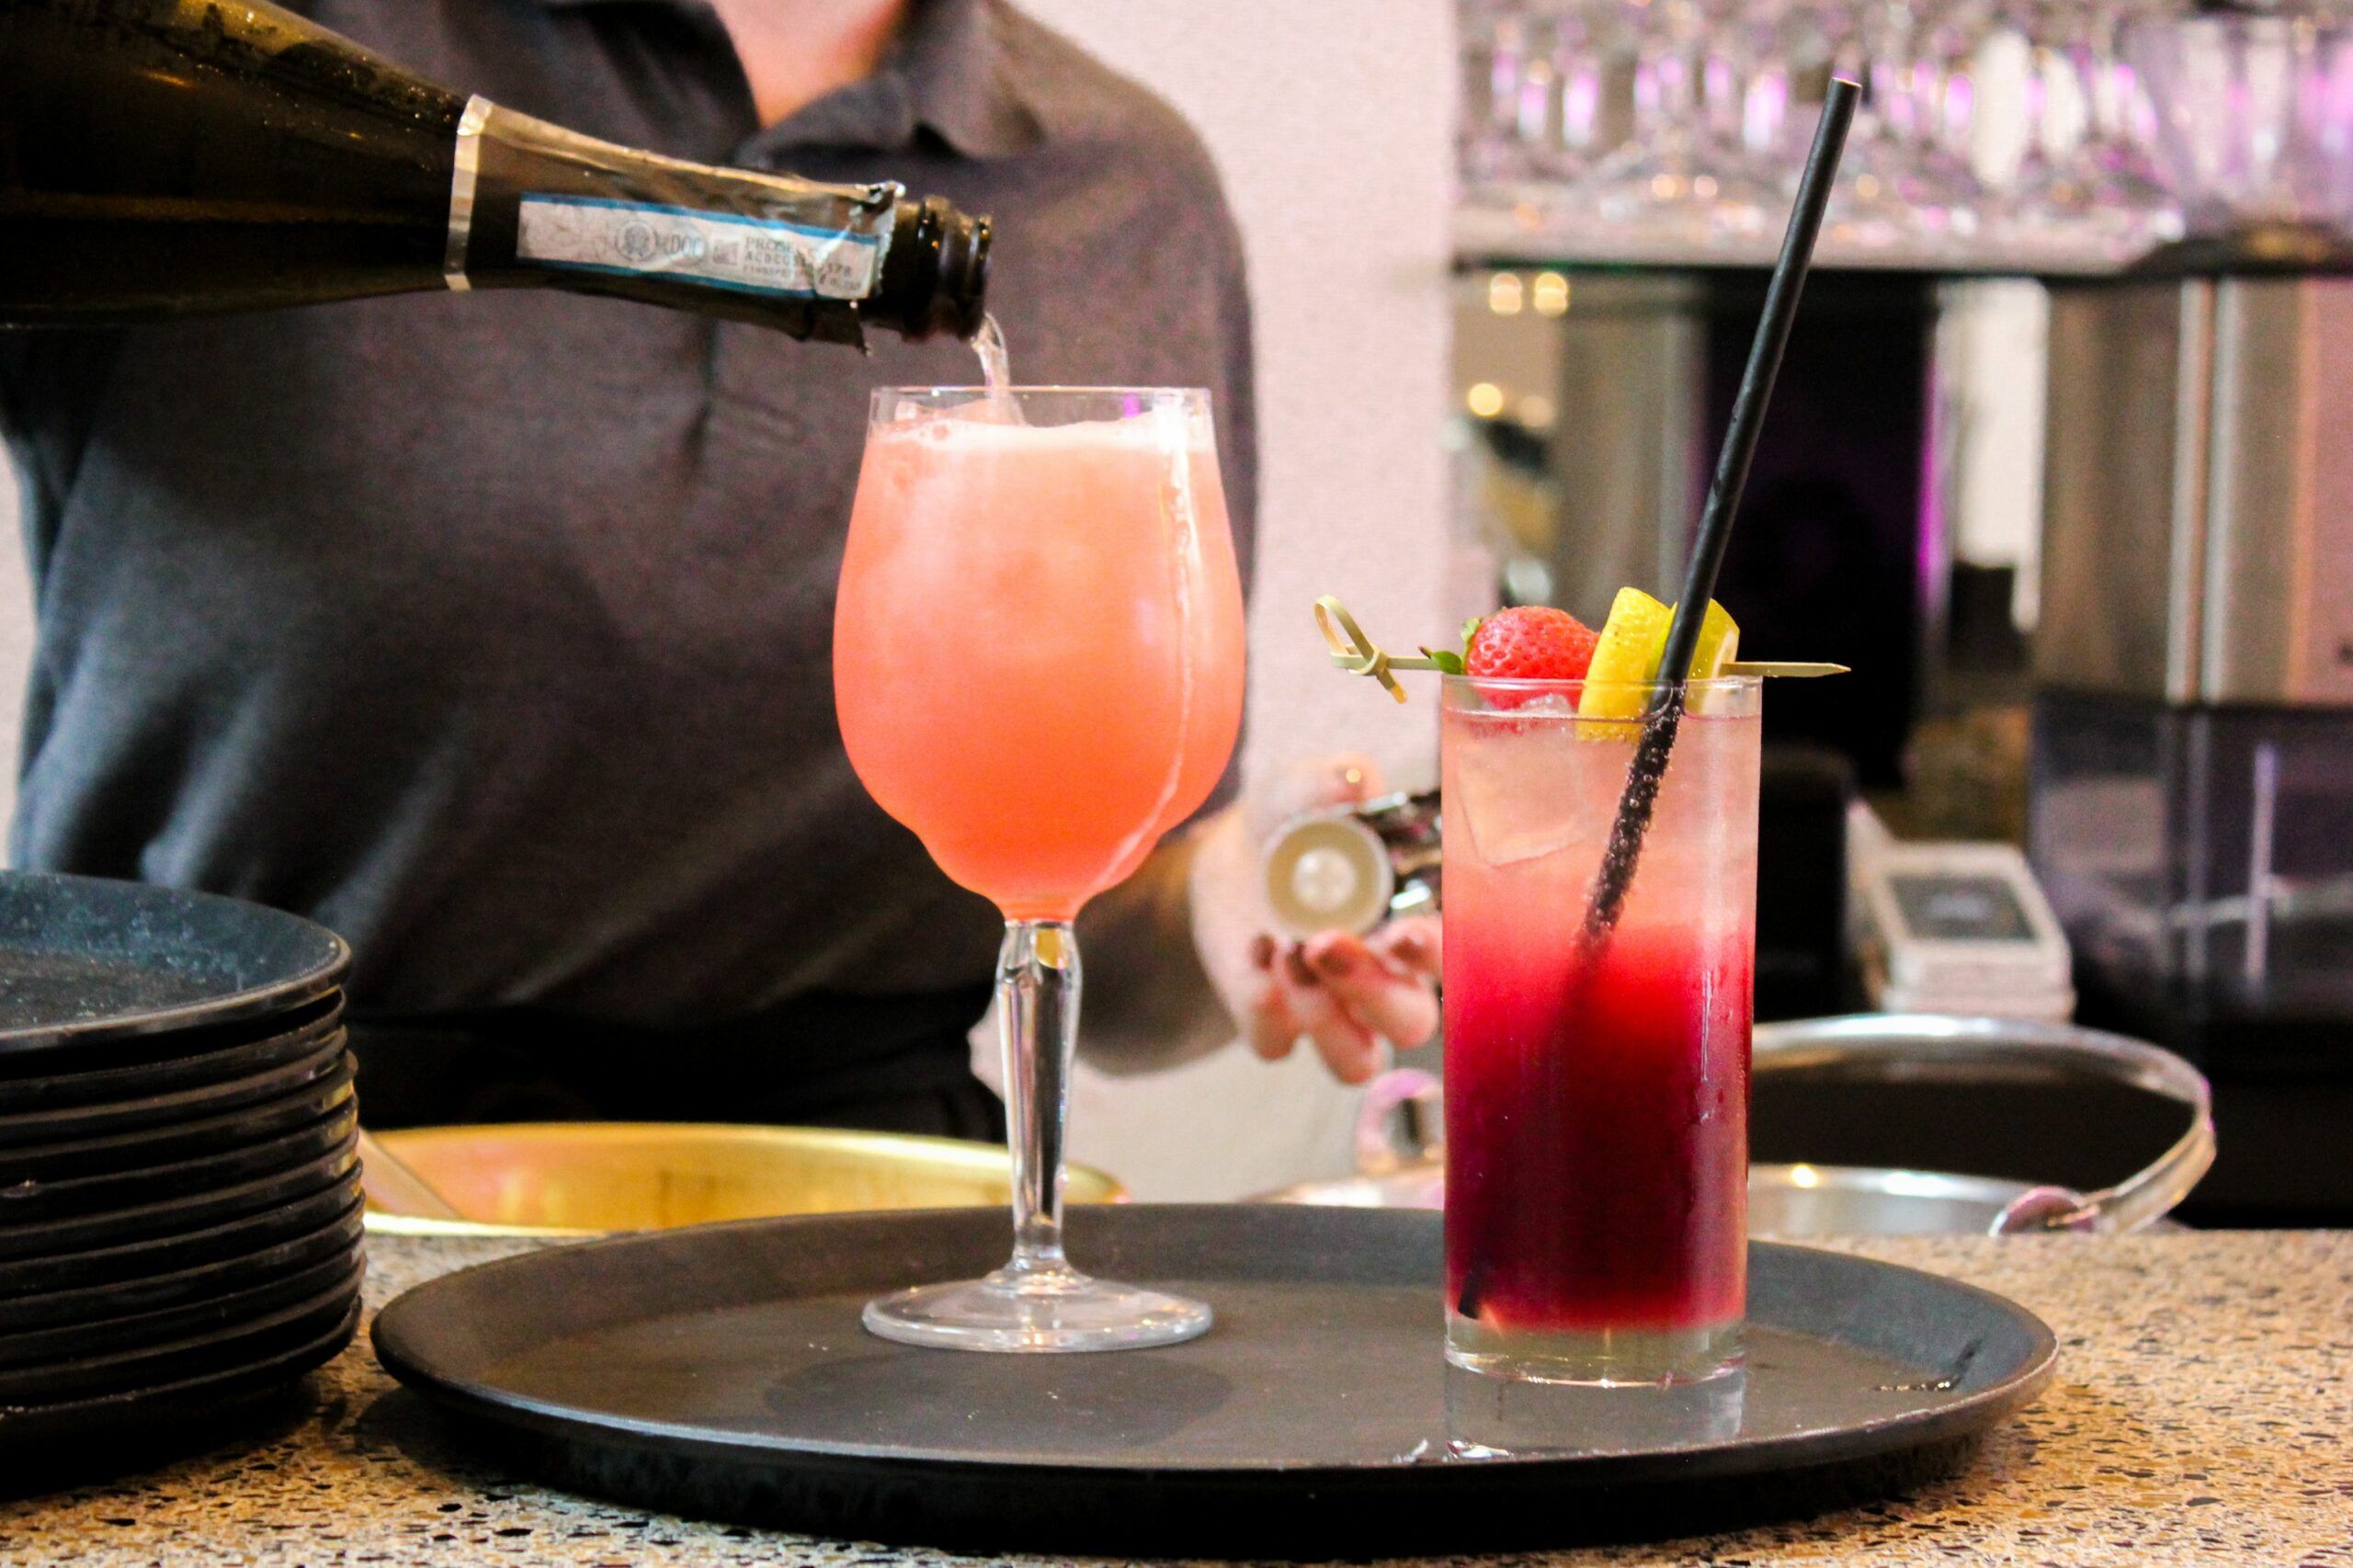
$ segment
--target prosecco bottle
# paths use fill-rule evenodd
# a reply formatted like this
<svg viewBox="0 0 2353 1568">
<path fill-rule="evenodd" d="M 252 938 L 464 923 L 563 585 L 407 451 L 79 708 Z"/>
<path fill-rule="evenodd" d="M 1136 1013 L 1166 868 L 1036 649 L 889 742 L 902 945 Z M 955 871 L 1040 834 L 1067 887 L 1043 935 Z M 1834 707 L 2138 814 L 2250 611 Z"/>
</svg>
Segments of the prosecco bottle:
<svg viewBox="0 0 2353 1568">
<path fill-rule="evenodd" d="M 842 186 L 688 164 L 597 141 L 423 81 L 346 39 L 263 0 L 0 0 L 0 324 L 89 324 L 304 304 L 415 290 L 539 287 L 614 296 L 772 326 L 800 337 L 857 344 L 868 325 L 918 339 L 944 332 L 969 338 L 982 322 L 990 226 L 939 199 L 910 200 L 897 185 Z"/>
</svg>

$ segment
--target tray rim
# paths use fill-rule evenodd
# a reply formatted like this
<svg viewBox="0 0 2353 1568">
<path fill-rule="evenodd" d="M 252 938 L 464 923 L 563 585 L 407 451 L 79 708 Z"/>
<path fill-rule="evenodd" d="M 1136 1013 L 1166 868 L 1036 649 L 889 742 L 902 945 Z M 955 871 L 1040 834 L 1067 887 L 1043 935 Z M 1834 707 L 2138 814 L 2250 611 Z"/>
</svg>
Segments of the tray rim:
<svg viewBox="0 0 2353 1568">
<path fill-rule="evenodd" d="M 363 1202 L 357 1158 L 343 1174 L 328 1176 L 276 1202 L 210 1221 L 192 1230 L 167 1231 L 153 1235 L 68 1252 L 0 1259 L 0 1290 L 11 1290 L 17 1300 L 73 1290 L 107 1288 L 121 1281 L 115 1279 L 36 1290 L 16 1289 L 16 1274 L 28 1270 L 40 1274 L 71 1268 L 77 1271 L 97 1264 L 104 1268 L 128 1264 L 132 1270 L 122 1278 L 156 1278 L 155 1271 L 140 1272 L 139 1265 L 152 1259 L 154 1249 L 206 1248 L 217 1244 L 224 1233 L 233 1232 L 237 1240 L 249 1240 L 252 1233 L 268 1233 L 287 1214 L 316 1205 L 322 1208 L 334 1195 L 347 1188 L 342 1207 L 311 1223 L 310 1230 L 290 1232 L 284 1239 L 291 1240 L 341 1221 L 355 1204 Z M 248 1245 L 236 1253 L 221 1255 L 214 1262 L 263 1249 Z M 200 1265 L 183 1265 L 164 1273 L 176 1273 Z"/>
<path fill-rule="evenodd" d="M 178 1127 L 266 1102 L 331 1074 L 348 1059 L 356 1066 L 347 1030 L 341 1025 L 305 1042 L 309 1048 L 299 1056 L 242 1074 L 153 1095 L 28 1110 L 0 1111 L 0 1148 L 39 1149 L 63 1142 L 79 1142 L 159 1128 Z M 24 1135 L 46 1122 L 63 1124 L 70 1135 L 48 1140 Z"/>
<path fill-rule="evenodd" d="M 326 1108 L 295 1127 L 244 1142 L 164 1163 L 32 1180 L 41 1197 L 61 1191 L 72 1199 L 129 1184 L 134 1197 L 153 1183 L 188 1182 L 199 1191 L 238 1185 L 239 1176 L 262 1176 L 303 1164 L 289 1147 L 304 1147 L 341 1127 L 345 1129 L 312 1158 L 326 1158 L 353 1138 L 358 1125 L 357 1096 L 347 1075 Z M 112 1211 L 117 1203 L 111 1199 L 94 1209 L 71 1209 L 63 1214 L 34 1214 L 28 1226 Z M 244 1163 L 257 1160 L 268 1162 L 250 1170 Z M 142 1206 L 132 1201 L 119 1206 L 126 1210 Z"/>
<path fill-rule="evenodd" d="M 107 1209 L 51 1217 L 0 1230 L 0 1241 L 17 1241 L 38 1230 L 44 1233 L 34 1239 L 42 1250 L 0 1250 L 0 1275 L 11 1265 L 47 1262 L 150 1242 L 165 1242 L 212 1230 L 228 1221 L 267 1212 L 340 1183 L 359 1169 L 357 1118 L 351 1130 L 335 1147 L 315 1157 L 270 1172 L 249 1176 L 232 1184 L 117 1209 Z M 254 1192 L 268 1192 L 274 1184 L 296 1183 L 314 1172 L 324 1172 L 316 1183 L 277 1197 L 277 1201 L 247 1206 Z M 139 1233 L 120 1237 L 101 1231 L 94 1244 L 83 1233 L 126 1221 Z M 217 1210 L 227 1203 L 228 1212 L 208 1214 L 192 1225 L 176 1226 L 168 1222 L 174 1216 L 188 1220 L 189 1210 Z M 63 1247 L 47 1248 L 62 1229 L 72 1238 Z"/>
<path fill-rule="evenodd" d="M 46 1326 L 37 1319 L 40 1313 L 62 1313 L 70 1320 L 79 1314 L 91 1323 L 106 1321 L 82 1310 L 103 1306 L 104 1301 L 74 1300 L 60 1303 L 58 1298 L 84 1298 L 132 1286 L 165 1289 L 202 1288 L 210 1281 L 189 1277 L 262 1267 L 261 1257 L 320 1242 L 332 1234 L 347 1232 L 344 1245 L 365 1244 L 364 1199 L 356 1198 L 341 1211 L 306 1231 L 202 1264 L 126 1279 L 42 1292 L 28 1292 L 0 1299 L 0 1334 Z M 9 1324 L 5 1314 L 9 1310 L 34 1312 L 37 1320 L 29 1324 Z"/>
<path fill-rule="evenodd" d="M 364 1312 L 364 1301 L 355 1298 L 335 1325 L 316 1337 L 283 1352 L 248 1363 L 148 1386 L 74 1397 L 45 1403 L 0 1404 L 0 1451 L 16 1444 L 82 1434 L 94 1427 L 132 1419 L 176 1419 L 211 1415 L 220 1405 L 235 1402 L 249 1393 L 290 1385 L 339 1356 L 355 1337 Z"/>
<path fill-rule="evenodd" d="M 1232 1465 L 1147 1464 L 1112 1460 L 959 1456 L 849 1442 L 814 1443 L 745 1434 L 730 1437 L 649 1420 L 589 1415 L 541 1400 L 445 1381 L 403 1353 L 402 1327 L 438 1288 L 475 1276 L 530 1267 L 536 1258 L 622 1249 L 683 1234 L 833 1225 L 953 1212 L 936 1210 L 775 1217 L 625 1234 L 542 1247 L 468 1266 L 413 1287 L 383 1306 L 369 1327 L 370 1346 L 383 1369 L 404 1386 L 444 1408 L 595 1449 L 706 1455 L 764 1467 L 864 1472 L 881 1463 L 908 1477 L 998 1475 L 1038 1483 L 1172 1481 L 1185 1483 L 1259 1485 L 1274 1480 L 1298 1486 L 1459 1487 L 1483 1473 L 1497 1479 L 1537 1472 L 1570 1484 L 1612 1485 L 1633 1472 L 1648 1477 L 1668 1461 L 1694 1480 L 1754 1476 L 1922 1449 L 1988 1429 L 2039 1398 L 2056 1373 L 2058 1337 L 2040 1315 L 2000 1293 L 1926 1270 L 1851 1253 L 1753 1238 L 1750 1249 L 1826 1257 L 1870 1270 L 1884 1270 L 1973 1299 L 2026 1329 L 2030 1345 L 2019 1369 L 1992 1385 L 1929 1410 L 1915 1410 L 1854 1426 L 1619 1452 L 1502 1454 L 1469 1461 Z M 1437 1212 L 1334 1209 L 1344 1223 L 1440 1224 Z M 1260 1209 L 1251 1204 L 1116 1205 L 1127 1215 Z M 1431 1332 L 1433 1369 L 1439 1366 L 1438 1327 Z"/>
<path fill-rule="evenodd" d="M 142 1078 L 159 1074 L 180 1080 L 165 1093 L 227 1082 L 269 1070 L 270 1062 L 242 1066 L 239 1059 L 285 1051 L 287 1061 L 299 1060 L 303 1047 L 313 1047 L 347 1024 L 339 987 L 331 989 L 279 1014 L 267 1013 L 210 1028 L 90 1041 L 93 1051 L 120 1051 L 129 1040 L 168 1040 L 176 1033 L 199 1048 L 144 1060 L 69 1068 L 63 1072 L 6 1072 L 12 1064 L 41 1065 L 38 1053 L 16 1057 L 0 1054 L 0 1115 L 120 1103 L 127 1098 L 152 1097 L 157 1091 L 142 1085 Z M 263 1027 L 314 1008 L 319 1010 L 309 1017 L 277 1028 Z M 73 1097 L 52 1104 L 41 1103 L 45 1093 L 62 1089 Z M 218 1039 L 242 1029 L 251 1031 L 222 1045 Z M 214 1072 L 229 1057 L 228 1071 Z"/>
<path fill-rule="evenodd" d="M 181 1139 L 212 1139 L 219 1142 L 208 1153 L 222 1153 L 275 1140 L 280 1133 L 238 1134 L 239 1128 L 285 1116 L 290 1107 L 308 1096 L 326 1096 L 311 1120 L 328 1115 L 347 1098 L 355 1098 L 357 1063 L 347 1054 L 326 1073 L 279 1093 L 178 1122 L 161 1122 L 47 1143 L 0 1144 L 0 1180 L 22 1171 L 26 1162 L 102 1157 L 118 1153 L 142 1159 L 153 1157 L 142 1149 Z M 32 1178 L 45 1183 L 78 1180 L 99 1175 L 120 1176 L 165 1169 L 186 1161 L 165 1160 L 153 1165 L 119 1165 L 64 1175 Z M 286 1134 L 299 1131 L 309 1123 L 298 1121 L 280 1131 Z"/>
</svg>

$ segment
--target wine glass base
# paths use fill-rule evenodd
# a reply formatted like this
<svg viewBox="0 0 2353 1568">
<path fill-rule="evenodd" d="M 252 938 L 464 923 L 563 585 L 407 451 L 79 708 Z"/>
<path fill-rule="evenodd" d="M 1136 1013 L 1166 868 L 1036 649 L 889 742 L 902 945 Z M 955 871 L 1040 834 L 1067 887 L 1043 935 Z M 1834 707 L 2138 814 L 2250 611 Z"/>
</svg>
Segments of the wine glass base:
<svg viewBox="0 0 2353 1568">
<path fill-rule="evenodd" d="M 1186 1298 L 1091 1278 L 1074 1270 L 1017 1273 L 1004 1269 L 983 1279 L 915 1288 L 868 1301 L 861 1318 L 868 1331 L 893 1342 L 926 1347 L 1000 1353 L 1069 1353 L 1142 1348 L 1183 1343 L 1206 1332 L 1213 1321 L 1210 1306 Z"/>
</svg>

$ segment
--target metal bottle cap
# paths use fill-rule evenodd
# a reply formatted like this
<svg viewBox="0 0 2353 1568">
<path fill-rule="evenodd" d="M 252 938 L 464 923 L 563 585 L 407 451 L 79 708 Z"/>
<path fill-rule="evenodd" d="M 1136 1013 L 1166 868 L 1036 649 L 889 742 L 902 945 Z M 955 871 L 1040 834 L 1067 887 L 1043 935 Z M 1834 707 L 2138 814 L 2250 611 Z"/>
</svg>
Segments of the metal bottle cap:
<svg viewBox="0 0 2353 1568">
<path fill-rule="evenodd" d="M 1391 795 L 1351 808 L 1328 809 L 1296 816 L 1269 836 L 1262 859 L 1267 903 L 1277 921 L 1299 937 L 1334 929 L 1365 933 L 1397 915 L 1436 912 L 1439 904 L 1440 835 L 1436 791 L 1421 795 Z"/>
</svg>

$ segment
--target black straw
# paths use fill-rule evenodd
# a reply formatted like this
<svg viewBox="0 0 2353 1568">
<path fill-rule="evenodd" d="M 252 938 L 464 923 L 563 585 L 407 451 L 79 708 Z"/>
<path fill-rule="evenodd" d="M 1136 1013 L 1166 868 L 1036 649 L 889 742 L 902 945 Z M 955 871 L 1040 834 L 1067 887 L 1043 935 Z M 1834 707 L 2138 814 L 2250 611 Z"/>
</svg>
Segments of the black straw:
<svg viewBox="0 0 2353 1568">
<path fill-rule="evenodd" d="M 1780 253 L 1768 282 L 1763 312 L 1734 403 L 1661 659 L 1661 692 L 1642 733 L 1590 898 L 1583 935 L 1589 950 L 1606 942 L 1623 907 L 1684 709 L 1685 685 L 1750 468 L 1758 435 L 1784 353 L 1860 88 L 1854 82 L 1834 78 L 1829 86 Z"/>
</svg>

